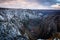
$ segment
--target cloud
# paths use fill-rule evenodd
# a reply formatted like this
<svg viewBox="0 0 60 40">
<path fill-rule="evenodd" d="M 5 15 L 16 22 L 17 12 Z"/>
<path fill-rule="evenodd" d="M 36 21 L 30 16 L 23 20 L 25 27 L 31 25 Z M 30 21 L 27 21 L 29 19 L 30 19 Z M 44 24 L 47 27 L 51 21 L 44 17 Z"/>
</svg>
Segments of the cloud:
<svg viewBox="0 0 60 40">
<path fill-rule="evenodd" d="M 0 3 L 0 7 L 11 8 L 17 8 L 30 9 L 49 9 L 50 7 L 49 6 L 45 6 L 45 5 L 49 5 L 51 1 L 44 0 L 46 1 L 42 0 L 17 0 L 9 1 L 5 0 L 7 1 Z"/>
<path fill-rule="evenodd" d="M 9 2 L 10 1 L 14 1 L 12 0 L 0 0 L 0 3 Z"/>
<path fill-rule="evenodd" d="M 49 6 L 55 4 L 56 2 L 56 0 L 38 0 L 39 3 L 43 5 Z"/>
<path fill-rule="evenodd" d="M 40 4 L 39 4 L 36 2 L 29 2 L 26 0 L 18 0 L 14 1 L 11 1 L 3 3 L 0 3 L 0 7 L 4 7 L 11 8 L 22 8 L 29 9 L 27 8 L 34 9 L 40 9 L 44 8 L 45 10 L 45 7 Z M 46 8 L 47 8 L 47 7 L 46 6 Z"/>
<path fill-rule="evenodd" d="M 58 4 L 52 5 L 50 6 L 56 9 L 60 9 L 60 4 L 56 3 Z"/>
</svg>

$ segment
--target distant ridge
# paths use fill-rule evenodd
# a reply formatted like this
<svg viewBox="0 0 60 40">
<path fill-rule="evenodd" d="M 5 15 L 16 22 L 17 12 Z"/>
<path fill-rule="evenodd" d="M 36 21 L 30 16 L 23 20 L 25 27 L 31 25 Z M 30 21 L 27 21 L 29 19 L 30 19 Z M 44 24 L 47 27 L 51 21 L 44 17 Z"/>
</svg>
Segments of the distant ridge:
<svg viewBox="0 0 60 40">
<path fill-rule="evenodd" d="M 8 8 L 0 7 L 0 9 L 6 9 L 17 10 L 21 10 L 19 9 L 26 10 L 60 10 L 60 9 L 29 9 L 17 8 Z"/>
<path fill-rule="evenodd" d="M 52 9 L 54 10 L 50 9 L 33 9 L 35 10 L 31 9 L 21 9 L 9 8 L 4 8 L 0 7 L 0 10 L 7 10 L 11 11 L 12 10 L 13 11 L 20 12 L 24 11 L 23 12 L 33 13 L 32 14 L 34 13 L 39 14 L 39 13 L 46 14 L 50 14 L 48 15 L 52 14 L 55 14 L 60 15 L 60 10 L 56 10 Z"/>
</svg>

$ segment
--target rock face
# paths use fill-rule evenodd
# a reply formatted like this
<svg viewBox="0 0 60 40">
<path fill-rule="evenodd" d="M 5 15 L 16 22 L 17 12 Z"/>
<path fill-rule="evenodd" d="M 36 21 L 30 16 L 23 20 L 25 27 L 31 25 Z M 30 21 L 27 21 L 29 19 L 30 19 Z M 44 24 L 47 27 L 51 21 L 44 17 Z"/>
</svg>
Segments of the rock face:
<svg viewBox="0 0 60 40">
<path fill-rule="evenodd" d="M 31 38 L 31 40 L 33 39 L 36 38 L 37 40 L 39 38 L 45 39 L 50 37 L 53 36 L 53 33 L 56 33 L 57 32 L 57 23 L 55 21 L 57 17 L 58 16 L 58 19 L 60 19 L 60 12 L 59 12 L 60 10 L 29 10 L 29 9 L 8 9 L 8 8 L 0 8 L 0 40 L 15 40 L 16 39 L 16 40 L 28 40 L 28 38 L 24 36 L 23 34 L 27 33 L 29 38 Z M 59 15 L 59 16 L 58 15 Z M 59 23 L 60 23 L 60 22 Z M 59 24 L 60 25 L 60 24 Z"/>
<path fill-rule="evenodd" d="M 12 10 L 4 9 L 0 9 L 0 40 L 27 40 L 27 38 L 23 36 L 22 35 L 20 31 L 19 32 L 20 29 L 19 28 L 23 26 L 21 22 L 20 23 L 20 19 L 18 15 L 20 14 L 16 15 L 18 10 Z"/>
</svg>

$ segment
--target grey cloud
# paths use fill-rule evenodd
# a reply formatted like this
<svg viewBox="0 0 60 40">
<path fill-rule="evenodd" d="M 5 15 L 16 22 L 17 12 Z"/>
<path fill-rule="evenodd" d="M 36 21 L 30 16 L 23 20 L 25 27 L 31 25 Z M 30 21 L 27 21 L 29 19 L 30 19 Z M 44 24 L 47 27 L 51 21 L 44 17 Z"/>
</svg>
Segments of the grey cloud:
<svg viewBox="0 0 60 40">
<path fill-rule="evenodd" d="M 29 2 L 34 2 L 44 5 L 49 5 L 47 6 L 58 3 L 60 1 L 58 0 L 23 0 Z M 0 3 L 2 3 L 10 1 L 16 1 L 14 0 L 0 0 Z"/>
<path fill-rule="evenodd" d="M 49 5 L 56 4 L 57 1 L 55 0 L 38 0 L 38 2 L 45 5 Z"/>
<path fill-rule="evenodd" d="M 32 2 L 36 2 L 40 4 L 48 6 L 58 3 L 60 3 L 59 0 L 28 0 L 26 1 Z"/>
</svg>

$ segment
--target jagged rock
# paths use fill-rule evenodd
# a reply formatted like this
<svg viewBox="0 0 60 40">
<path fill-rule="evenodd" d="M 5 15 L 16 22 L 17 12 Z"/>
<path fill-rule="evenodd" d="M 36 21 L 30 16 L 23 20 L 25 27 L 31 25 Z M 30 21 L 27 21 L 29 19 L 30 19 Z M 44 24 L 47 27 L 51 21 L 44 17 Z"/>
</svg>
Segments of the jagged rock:
<svg viewBox="0 0 60 40">
<path fill-rule="evenodd" d="M 57 25 L 55 23 L 55 17 L 58 15 L 60 16 L 60 14 L 59 10 L 36 10 L 22 9 L 6 9 L 8 8 L 4 9 L 6 8 L 1 8 L 0 11 L 0 40 L 16 40 L 14 39 L 19 40 L 27 40 L 29 39 L 22 34 L 27 33 L 28 37 L 33 38 L 31 40 L 35 38 L 37 38 L 35 39 L 41 38 L 45 39 L 50 37 L 54 35 L 52 34 L 57 32 Z M 58 18 L 60 19 L 60 17 Z M 57 13 L 58 13 L 58 14 L 57 14 Z"/>
</svg>

